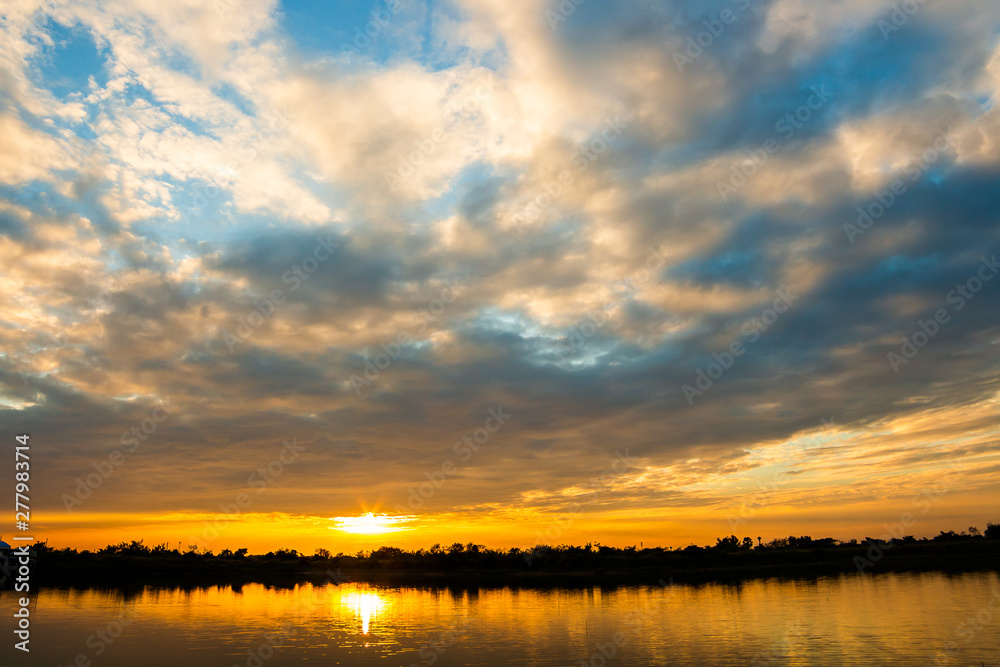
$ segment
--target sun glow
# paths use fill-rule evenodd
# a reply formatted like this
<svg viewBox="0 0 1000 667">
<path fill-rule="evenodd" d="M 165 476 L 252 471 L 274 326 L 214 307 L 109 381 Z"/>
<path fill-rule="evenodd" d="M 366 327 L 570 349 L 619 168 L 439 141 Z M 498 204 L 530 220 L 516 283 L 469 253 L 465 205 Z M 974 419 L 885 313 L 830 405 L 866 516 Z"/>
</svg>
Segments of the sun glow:
<svg viewBox="0 0 1000 667">
<path fill-rule="evenodd" d="M 362 625 L 362 634 L 368 634 L 370 626 L 371 619 L 377 616 L 380 611 L 387 606 L 387 603 L 374 592 L 351 592 L 340 599 L 342 604 L 353 609 L 355 613 L 361 621 Z"/>
<path fill-rule="evenodd" d="M 374 535 L 408 530 L 398 524 L 409 521 L 411 517 L 400 516 L 378 515 L 370 512 L 357 517 L 332 517 L 331 520 L 337 522 L 331 529 L 357 534 L 367 534 Z"/>
</svg>

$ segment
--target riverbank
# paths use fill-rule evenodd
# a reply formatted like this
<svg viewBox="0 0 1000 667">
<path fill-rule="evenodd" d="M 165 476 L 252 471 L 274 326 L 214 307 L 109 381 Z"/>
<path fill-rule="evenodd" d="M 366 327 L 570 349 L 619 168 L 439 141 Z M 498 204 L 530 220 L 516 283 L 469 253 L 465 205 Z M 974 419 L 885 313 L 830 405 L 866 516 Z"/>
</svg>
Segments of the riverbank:
<svg viewBox="0 0 1000 667">
<path fill-rule="evenodd" d="M 53 551 L 39 554 L 35 580 L 43 587 L 189 586 L 238 585 L 252 583 L 286 586 L 309 582 L 316 584 L 350 581 L 413 586 L 578 586 L 628 584 L 695 583 L 710 581 L 731 582 L 770 577 L 810 577 L 862 572 L 869 573 L 913 571 L 965 572 L 981 570 L 1000 571 L 1000 540 L 979 539 L 955 541 L 876 542 L 818 548 L 729 550 L 691 546 L 683 550 L 564 547 L 513 553 L 474 549 L 439 553 L 390 551 L 351 556 L 305 557 L 288 553 L 235 557 L 173 552 L 132 554 Z"/>
</svg>

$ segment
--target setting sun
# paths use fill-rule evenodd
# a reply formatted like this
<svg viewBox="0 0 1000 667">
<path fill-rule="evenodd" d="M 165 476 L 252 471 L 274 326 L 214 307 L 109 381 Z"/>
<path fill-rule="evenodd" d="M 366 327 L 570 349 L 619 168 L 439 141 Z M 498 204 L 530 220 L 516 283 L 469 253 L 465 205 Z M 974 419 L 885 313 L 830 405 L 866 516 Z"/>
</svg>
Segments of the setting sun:
<svg viewBox="0 0 1000 667">
<path fill-rule="evenodd" d="M 370 512 L 357 517 L 332 517 L 331 520 L 336 522 L 336 525 L 331 527 L 331 529 L 357 534 L 367 534 L 371 535 L 382 534 L 407 530 L 406 528 L 395 525 L 409 520 L 409 517 L 396 517 L 385 515 L 377 515 Z"/>
</svg>

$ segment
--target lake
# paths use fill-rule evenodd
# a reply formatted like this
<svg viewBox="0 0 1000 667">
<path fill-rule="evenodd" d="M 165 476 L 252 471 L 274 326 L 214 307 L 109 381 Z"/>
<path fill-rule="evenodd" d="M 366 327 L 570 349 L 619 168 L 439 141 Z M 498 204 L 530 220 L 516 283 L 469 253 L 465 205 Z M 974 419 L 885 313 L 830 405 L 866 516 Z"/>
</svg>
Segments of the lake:
<svg viewBox="0 0 1000 667">
<path fill-rule="evenodd" d="M 856 574 L 800 580 L 764 579 L 735 584 L 551 588 L 413 588 L 349 583 L 279 589 L 256 585 L 181 590 L 148 588 L 132 596 L 109 590 L 43 590 L 32 604 L 31 655 L 14 650 L 10 630 L 16 594 L 3 590 L 0 609 L 6 621 L 0 664 L 9 665 L 252 667 L 307 664 L 328 665 L 792 665 L 1000 665 L 1000 578 L 995 571 L 963 574 L 923 573 Z"/>
</svg>

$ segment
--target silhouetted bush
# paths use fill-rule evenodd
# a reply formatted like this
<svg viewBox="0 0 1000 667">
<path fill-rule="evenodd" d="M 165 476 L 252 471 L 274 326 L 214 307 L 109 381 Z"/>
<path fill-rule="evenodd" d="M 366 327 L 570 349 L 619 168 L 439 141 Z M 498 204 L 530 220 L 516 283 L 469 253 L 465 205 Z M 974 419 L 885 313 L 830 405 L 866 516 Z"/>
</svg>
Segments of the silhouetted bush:
<svg viewBox="0 0 1000 667">
<path fill-rule="evenodd" d="M 902 566 L 951 567 L 959 561 L 969 564 L 989 563 L 996 555 L 996 542 L 1000 537 L 1000 524 L 989 523 L 984 538 L 971 529 L 967 532 L 942 531 L 932 539 L 908 536 L 882 541 L 886 536 L 841 542 L 833 538 L 814 539 L 809 536 L 789 536 L 754 545 L 752 538 L 732 535 L 716 539 L 714 546 L 689 545 L 682 548 L 614 547 L 591 542 L 583 546 L 539 544 L 532 548 L 493 549 L 481 544 L 456 542 L 445 548 L 438 544 L 412 551 L 388 545 L 350 555 L 318 548 L 313 555 L 301 554 L 293 549 L 281 548 L 263 555 L 249 555 L 247 548 L 221 550 L 216 557 L 192 544 L 185 553 L 162 544 L 149 548 L 142 540 L 121 541 L 93 552 L 51 548 L 45 541 L 34 546 L 36 554 L 50 564 L 38 570 L 75 581 L 87 582 L 95 573 L 107 578 L 132 577 L 132 581 L 159 581 L 166 575 L 177 581 L 230 579 L 244 581 L 293 576 L 312 576 L 332 570 L 397 573 L 450 572 L 472 574 L 523 572 L 586 574 L 701 571 L 734 572 L 782 569 L 792 565 L 804 568 L 853 568 L 853 557 L 872 558 L 871 553 L 888 553 L 885 561 L 878 560 L 880 567 L 893 560 Z"/>
</svg>

